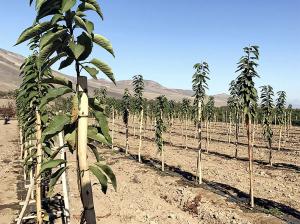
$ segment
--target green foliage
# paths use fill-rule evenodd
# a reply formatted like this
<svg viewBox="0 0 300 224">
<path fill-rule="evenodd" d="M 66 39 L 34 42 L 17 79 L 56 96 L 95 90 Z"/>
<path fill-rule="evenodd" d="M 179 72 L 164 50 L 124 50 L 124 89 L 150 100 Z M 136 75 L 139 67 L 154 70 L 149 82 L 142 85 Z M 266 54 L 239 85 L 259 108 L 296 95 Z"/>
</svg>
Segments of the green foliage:
<svg viewBox="0 0 300 224">
<path fill-rule="evenodd" d="M 206 119 L 209 121 L 212 121 L 214 117 L 215 109 L 215 104 L 214 97 L 212 96 L 210 96 L 207 103 L 206 104 L 204 110 Z"/>
<path fill-rule="evenodd" d="M 259 58 L 259 46 L 250 46 L 244 48 L 245 55 L 241 57 L 240 61 L 238 63 L 238 68 L 235 72 L 240 72 L 240 74 L 237 78 L 236 82 L 237 90 L 237 94 L 240 100 L 246 120 L 247 123 L 250 118 L 255 116 L 256 112 L 257 102 L 257 91 L 254 84 L 254 78 L 259 76 L 255 69 L 258 65 L 257 62 Z"/>
<path fill-rule="evenodd" d="M 158 151 L 160 151 L 161 153 L 163 146 L 163 132 L 167 131 L 166 130 L 166 127 L 164 123 L 163 116 L 166 111 L 167 105 L 167 98 L 164 96 L 160 96 L 156 98 L 156 116 L 155 135 L 155 141 L 157 145 Z"/>
<path fill-rule="evenodd" d="M 135 105 L 138 111 L 141 111 L 143 108 L 143 99 L 144 83 L 143 76 L 141 75 L 137 75 L 133 76 L 133 82 L 134 96 L 136 100 L 136 105 Z"/>
<path fill-rule="evenodd" d="M 263 128 L 263 134 L 269 143 L 269 147 L 271 147 L 273 132 L 271 127 L 272 119 L 272 115 L 274 106 L 273 99 L 274 95 L 273 88 L 269 85 L 267 86 L 262 86 L 261 89 L 261 106 L 263 117 L 263 122 L 262 120 Z"/>
<path fill-rule="evenodd" d="M 207 63 L 205 62 L 202 63 L 198 63 L 194 65 L 194 69 L 196 69 L 196 70 L 193 76 L 193 79 L 192 84 L 193 82 L 192 88 L 194 92 L 194 97 L 195 97 L 194 101 L 194 105 L 198 105 L 199 101 L 202 105 L 205 97 L 205 90 L 208 89 L 207 80 L 209 80 L 208 73 L 209 75 L 209 67 Z"/>
<path fill-rule="evenodd" d="M 284 91 L 278 91 L 277 93 L 278 97 L 276 101 L 276 111 L 278 123 L 282 125 L 284 123 L 285 115 L 286 99 L 286 92 Z"/>
<path fill-rule="evenodd" d="M 124 94 L 122 98 L 122 103 L 123 117 L 123 121 L 125 125 L 128 125 L 129 116 L 130 100 L 131 96 L 128 89 L 126 88 L 124 92 Z"/>
</svg>

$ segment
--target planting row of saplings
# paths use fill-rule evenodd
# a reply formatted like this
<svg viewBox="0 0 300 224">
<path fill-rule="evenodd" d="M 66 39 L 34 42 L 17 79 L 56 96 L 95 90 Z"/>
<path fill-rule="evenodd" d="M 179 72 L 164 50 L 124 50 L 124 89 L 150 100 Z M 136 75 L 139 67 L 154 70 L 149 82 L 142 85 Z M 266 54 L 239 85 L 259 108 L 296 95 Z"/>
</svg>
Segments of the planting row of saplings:
<svg viewBox="0 0 300 224">
<path fill-rule="evenodd" d="M 22 202 L 23 206 L 16 222 L 21 223 L 29 222 L 39 223 L 52 223 L 58 220 L 63 223 L 70 223 L 70 207 L 66 173 L 69 161 L 66 151 L 76 154 L 77 174 L 77 181 L 81 200 L 77 202 L 82 204 L 81 223 L 96 224 L 96 217 L 93 200 L 93 191 L 90 179 L 90 174 L 94 175 L 105 194 L 109 183 L 116 189 L 116 178 L 112 170 L 101 160 L 95 145 L 100 143 L 110 146 L 111 142 L 107 120 L 103 107 L 97 99 L 87 97 L 87 78 L 82 76 L 85 72 L 97 80 L 96 75 L 101 71 L 113 82 L 115 82 L 113 74 L 109 66 L 97 58 L 88 59 L 94 46 L 98 45 L 114 56 L 113 50 L 109 41 L 101 35 L 94 33 L 94 24 L 86 16 L 86 11 L 94 11 L 103 19 L 102 13 L 99 4 L 94 0 L 59 0 L 55 1 L 31 0 L 30 4 L 35 3 L 36 15 L 33 25 L 23 31 L 18 40 L 17 44 L 27 41 L 31 54 L 20 67 L 22 82 L 17 94 L 16 103 L 20 134 L 20 142 L 21 158 L 24 162 L 24 186 L 27 190 L 26 200 Z M 51 69 L 56 62 L 60 62 L 59 68 L 73 67 L 76 78 L 76 83 L 54 76 Z M 67 95 L 72 98 L 71 109 L 65 113 L 53 110 L 53 101 Z M 87 160 L 87 153 L 88 149 L 94 154 L 96 162 L 89 164 Z M 54 188 L 60 180 L 62 184 L 61 195 L 54 195 Z M 88 125 L 88 116 L 90 112 L 98 122 L 92 126 Z M 28 209 L 29 204 L 35 208 L 34 210 Z"/>
<path fill-rule="evenodd" d="M 239 63 L 238 69 L 241 73 L 231 85 L 231 98 L 232 108 L 239 109 L 238 116 L 243 116 L 243 122 L 246 128 L 246 133 L 247 139 L 246 146 L 248 150 L 248 169 L 245 169 L 246 164 L 244 161 L 234 160 L 235 161 L 225 160 L 229 165 L 229 173 L 235 175 L 229 177 L 225 175 L 228 171 L 222 167 L 222 171 L 226 172 L 219 177 L 226 177 L 219 182 L 228 182 L 231 186 L 237 177 L 242 177 L 246 179 L 241 181 L 241 190 L 246 191 L 248 184 L 244 184 L 248 180 L 250 183 L 250 206 L 254 208 L 254 195 L 253 150 L 253 138 L 252 133 L 253 127 L 252 122 L 256 116 L 256 111 L 258 106 L 257 99 L 257 92 L 254 86 L 253 78 L 258 77 L 255 69 L 259 55 L 257 46 L 244 47 L 245 55 Z M 206 106 L 203 104 L 209 71 L 207 62 L 194 65 L 196 71 L 193 77 L 193 89 L 195 93 L 195 98 L 193 106 L 192 120 L 196 123 L 197 130 L 198 152 L 180 150 L 173 158 L 169 158 L 171 163 L 179 159 L 187 164 L 179 164 L 175 162 L 174 166 L 184 166 L 189 171 L 196 174 L 198 184 L 202 184 L 203 170 L 206 161 L 202 161 L 205 157 L 202 152 L 204 148 L 202 124 L 205 119 L 203 116 L 212 116 L 213 98 L 210 98 Z M 141 162 L 141 154 L 142 148 L 144 118 L 150 113 L 150 120 L 154 120 L 155 125 L 154 132 L 154 140 L 160 153 L 161 167 L 164 171 L 165 151 L 167 147 L 164 143 L 168 135 L 166 131 L 168 117 L 172 121 L 175 116 L 171 116 L 175 111 L 173 105 L 163 96 L 157 98 L 154 102 L 148 104 L 141 103 L 141 93 L 143 89 L 142 79 L 138 83 L 134 83 L 134 92 L 135 100 L 132 101 L 138 104 L 138 110 L 133 112 L 137 116 L 139 125 L 137 128 L 133 127 L 134 131 L 138 132 L 138 136 L 139 140 L 137 150 L 138 161 Z M 263 86 L 262 90 L 260 107 L 263 114 L 262 119 L 264 137 L 268 143 L 268 161 L 271 166 L 273 162 L 273 145 L 272 114 L 274 110 L 273 98 L 274 94 L 271 86 Z M 129 142 L 129 122 L 130 106 L 128 90 L 125 90 L 122 105 L 119 109 L 123 111 L 123 120 L 125 124 L 125 139 L 118 143 L 123 145 L 127 154 L 130 149 Z M 278 92 L 279 97 L 277 100 L 277 118 L 281 125 L 284 123 L 285 111 L 285 91 Z M 178 114 L 182 117 L 181 122 L 187 123 L 188 114 L 190 110 L 190 103 L 188 99 L 184 99 Z M 116 128 L 115 119 L 117 113 L 115 108 L 119 106 L 114 105 L 112 108 L 112 133 L 115 133 Z M 260 196 L 264 198 L 268 197 L 268 192 L 266 188 Z M 230 172 L 230 169 L 236 170 L 237 165 L 244 168 L 237 172 Z M 277 181 L 275 177 L 267 186 L 274 186 Z M 265 185 L 264 177 L 258 183 L 258 185 Z M 190 136 L 185 135 L 185 144 L 190 138 Z M 248 170 L 249 176 L 249 178 L 245 178 L 245 174 Z M 274 194 L 273 199 L 277 199 L 278 195 Z M 149 150 L 143 150 L 143 153 L 149 153 Z M 191 159 L 186 159 L 184 155 L 188 155 Z M 217 158 L 211 155 L 207 158 Z M 273 172 L 283 172 L 278 169 Z M 251 68 L 251 72 L 248 71 L 249 65 Z M 172 149 L 168 156 L 174 152 Z M 285 199 L 285 194 L 283 201 L 289 203 Z M 151 142 L 151 138 L 146 140 Z M 291 176 L 295 171 L 291 171 Z M 294 187 L 294 183 L 289 186 Z M 158 155 L 150 154 L 155 157 Z M 215 166 L 214 171 L 218 170 Z M 187 129 L 187 125 L 185 125 L 185 130 Z M 245 147 L 238 145 L 236 147 Z M 216 163 L 219 168 L 220 164 Z M 231 165 L 229 163 L 237 163 Z M 280 177 L 285 175 L 277 175 Z M 112 142 L 115 143 L 115 138 Z"/>
</svg>

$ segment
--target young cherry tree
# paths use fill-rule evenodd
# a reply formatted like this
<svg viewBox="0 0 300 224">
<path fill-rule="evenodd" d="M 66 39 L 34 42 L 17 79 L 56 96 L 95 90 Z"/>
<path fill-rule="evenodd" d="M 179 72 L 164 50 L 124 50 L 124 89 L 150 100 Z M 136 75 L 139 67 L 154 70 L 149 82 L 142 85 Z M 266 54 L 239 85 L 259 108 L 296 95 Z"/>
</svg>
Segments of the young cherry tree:
<svg viewBox="0 0 300 224">
<path fill-rule="evenodd" d="M 209 68 L 208 63 L 204 62 L 202 63 L 198 63 L 194 65 L 195 73 L 194 72 L 192 83 L 193 83 L 192 88 L 194 92 L 194 104 L 197 109 L 197 116 L 198 138 L 198 151 L 197 168 L 198 184 L 202 184 L 202 131 L 201 127 L 202 117 L 203 107 L 203 103 L 205 96 L 205 92 L 207 88 L 208 90 L 207 80 L 209 80 L 208 73 L 209 75 Z"/>
<path fill-rule="evenodd" d="M 277 120 L 280 127 L 279 134 L 278 146 L 278 150 L 282 149 L 281 148 L 282 132 L 283 126 L 285 119 L 285 115 L 286 97 L 286 92 L 284 91 L 278 91 L 277 93 L 278 97 L 276 101 L 276 110 Z"/>
<path fill-rule="evenodd" d="M 274 95 L 273 88 L 269 85 L 265 86 L 262 86 L 261 89 L 261 106 L 263 118 L 262 124 L 263 126 L 263 134 L 266 139 L 268 143 L 269 153 L 269 163 L 272 167 L 272 143 L 273 131 L 271 127 L 272 119 L 272 114 L 274 106 L 273 99 Z"/>
<path fill-rule="evenodd" d="M 73 105 L 71 115 L 55 116 L 50 124 L 43 134 L 43 138 L 51 138 L 62 131 L 65 131 L 65 139 L 71 152 L 76 151 L 78 167 L 78 180 L 82 204 L 83 204 L 82 222 L 86 222 L 92 224 L 96 223 L 96 218 L 93 199 L 92 187 L 90 177 L 90 172 L 94 174 L 101 184 L 103 192 L 106 192 L 107 187 L 108 177 L 112 182 L 116 189 L 116 181 L 113 173 L 108 166 L 103 164 L 98 161 L 93 165 L 89 165 L 87 161 L 87 150 L 93 141 L 101 142 L 110 145 L 111 140 L 107 123 L 103 108 L 96 99 L 88 98 L 87 91 L 87 77 L 82 76 L 82 71 L 88 72 L 95 80 L 99 71 L 103 72 L 111 81 L 115 82 L 113 73 L 111 69 L 107 64 L 96 58 L 88 59 L 95 44 L 100 46 L 114 56 L 114 52 L 111 44 L 106 38 L 101 35 L 94 33 L 94 23 L 87 18 L 86 11 L 95 11 L 103 20 L 103 15 L 100 6 L 96 0 L 71 0 L 53 1 L 35 0 L 37 14 L 33 25 L 25 30 L 18 39 L 17 44 L 21 43 L 28 40 L 37 39 L 39 43 L 39 56 L 37 63 L 39 71 L 42 72 L 60 60 L 64 59 L 60 64 L 60 69 L 73 65 L 77 77 L 76 92 L 72 97 Z M 63 90 L 53 87 L 42 100 L 41 108 L 54 99 L 67 92 Z M 89 106 L 99 125 L 100 126 L 88 126 L 88 122 Z M 34 1 L 30 0 L 31 5 Z"/>
<path fill-rule="evenodd" d="M 157 145 L 157 148 L 161 155 L 162 171 L 164 171 L 164 151 L 163 144 L 164 146 L 163 134 L 166 130 L 166 126 L 165 125 L 163 116 L 165 112 L 167 105 L 167 98 L 164 96 L 160 96 L 156 98 L 156 116 L 155 135 L 155 141 Z"/>
<path fill-rule="evenodd" d="M 206 123 L 206 151 L 207 153 L 209 149 L 210 139 L 210 134 L 211 136 L 210 129 L 210 123 L 213 119 L 214 117 L 215 107 L 215 103 L 214 98 L 213 96 L 209 96 L 209 98 L 204 110 L 205 111 Z"/>
<path fill-rule="evenodd" d="M 190 100 L 186 98 L 185 97 L 182 101 L 182 105 L 181 110 L 185 126 L 185 149 L 187 149 L 188 148 L 187 143 L 187 138 L 188 132 L 187 134 L 188 122 L 188 116 L 190 112 Z"/>
<path fill-rule="evenodd" d="M 247 133 L 248 145 L 249 167 L 250 191 L 250 203 L 251 207 L 254 207 L 253 180 L 253 148 L 251 142 L 251 123 L 254 116 L 256 112 L 255 109 L 256 107 L 257 91 L 255 87 L 254 80 L 252 80 L 256 77 L 260 77 L 256 71 L 256 67 L 258 66 L 257 62 L 259 58 L 259 46 L 250 46 L 244 48 L 245 55 L 241 57 L 240 61 L 238 63 L 238 68 L 236 72 L 240 72 L 240 74 L 237 78 L 236 83 L 238 91 L 238 95 L 241 101 Z"/>
<path fill-rule="evenodd" d="M 130 100 L 131 96 L 128 89 L 126 88 L 124 92 L 124 94 L 122 98 L 123 117 L 123 121 L 125 125 L 125 132 L 126 140 L 125 153 L 128 154 L 129 144 L 129 131 L 128 126 L 129 116 L 130 110 L 129 112 L 130 104 Z"/>
<path fill-rule="evenodd" d="M 141 162 L 141 155 L 142 139 L 142 135 L 143 117 L 144 113 L 143 106 L 143 101 L 144 83 L 143 76 L 141 75 L 137 75 L 133 77 L 133 85 L 136 107 L 139 113 L 140 117 L 139 136 L 139 140 L 138 157 L 138 161 Z"/>
<path fill-rule="evenodd" d="M 237 85 L 235 80 L 234 80 L 230 82 L 229 88 L 231 103 L 231 107 L 234 111 L 235 119 L 235 158 L 239 157 L 238 156 L 238 146 L 239 138 L 240 124 L 240 120 L 241 102 L 238 93 Z"/>
</svg>

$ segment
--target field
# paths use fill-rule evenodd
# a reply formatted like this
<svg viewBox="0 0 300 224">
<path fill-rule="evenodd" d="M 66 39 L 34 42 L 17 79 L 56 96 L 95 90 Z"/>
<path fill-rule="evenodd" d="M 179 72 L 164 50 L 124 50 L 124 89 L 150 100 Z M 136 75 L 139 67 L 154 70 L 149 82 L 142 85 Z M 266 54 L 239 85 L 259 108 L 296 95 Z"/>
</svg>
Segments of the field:
<svg viewBox="0 0 300 224">
<path fill-rule="evenodd" d="M 185 149 L 185 140 L 182 136 L 182 127 L 179 121 L 176 121 L 171 133 L 165 133 L 165 156 L 166 168 L 165 172 L 161 172 L 161 159 L 153 140 L 154 134 L 149 123 L 143 135 L 142 154 L 142 163 L 137 163 L 138 135 L 138 123 L 135 127 L 136 137 L 131 124 L 129 142 L 129 155 L 124 155 L 125 141 L 124 126 L 118 118 L 115 123 L 114 140 L 114 150 L 99 145 L 98 150 L 114 171 L 118 181 L 118 189 L 115 193 L 110 186 L 106 196 L 100 191 L 98 186 L 94 186 L 94 200 L 97 220 L 101 223 L 205 223 L 300 223 L 300 183 L 299 138 L 300 128 L 293 127 L 284 146 L 280 151 L 276 151 L 276 144 L 274 144 L 274 163 L 272 167 L 267 165 L 268 157 L 268 151 L 261 136 L 261 130 L 257 127 L 254 152 L 254 191 L 256 207 L 251 210 L 247 204 L 249 187 L 247 154 L 245 133 L 242 128 L 240 139 L 238 159 L 234 159 L 235 148 L 234 144 L 229 144 L 227 134 L 228 124 L 222 123 L 211 123 L 211 140 L 208 151 L 203 154 L 203 173 L 204 183 L 200 186 L 196 184 L 195 179 L 197 155 L 197 139 L 195 139 L 195 127 L 189 123 L 187 143 L 189 148 Z M 20 162 L 14 162 L 19 157 L 17 121 L 13 121 L 8 125 L 4 126 L 0 129 L 1 155 L 1 182 L 0 191 L 2 196 L 0 209 L 1 223 L 8 223 L 15 218 L 20 208 L 18 202 L 24 199 L 24 194 L 20 193 L 22 189 L 20 185 L 23 170 Z M 76 179 L 76 155 L 68 154 L 69 162 L 68 177 L 70 193 L 71 223 L 80 223 L 81 206 Z M 56 191 L 61 193 L 61 185 L 56 185 Z M 203 136 L 203 144 L 205 147 L 206 134 L 204 131 Z M 91 182 L 96 183 L 94 176 Z M 234 141 L 233 135 L 230 141 Z"/>
</svg>

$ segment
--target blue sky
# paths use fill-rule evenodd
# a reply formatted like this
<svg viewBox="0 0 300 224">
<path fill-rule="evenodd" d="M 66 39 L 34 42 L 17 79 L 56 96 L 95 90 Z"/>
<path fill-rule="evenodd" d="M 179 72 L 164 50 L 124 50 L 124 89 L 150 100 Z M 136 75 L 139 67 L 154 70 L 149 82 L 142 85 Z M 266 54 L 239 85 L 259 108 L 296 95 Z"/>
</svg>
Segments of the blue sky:
<svg viewBox="0 0 300 224">
<path fill-rule="evenodd" d="M 114 71 L 117 80 L 129 79 L 136 74 L 142 74 L 145 79 L 152 79 L 168 87 L 177 88 L 191 89 L 191 80 L 194 64 L 203 60 L 208 62 L 211 70 L 208 93 L 213 94 L 227 92 L 229 82 L 236 77 L 235 71 L 237 61 L 243 54 L 242 48 L 250 44 L 259 45 L 261 57 L 258 72 L 262 78 L 256 80 L 257 87 L 266 84 L 272 85 L 275 91 L 282 90 L 287 91 L 288 101 L 300 104 L 299 90 L 300 76 L 300 0 L 212 0 L 208 1 L 198 0 L 109 0 L 100 1 L 105 18 L 102 23 L 95 14 L 90 14 L 90 18 L 95 22 L 96 31 L 111 40 L 115 50 L 116 58 L 112 57 L 101 49 L 96 47 L 93 54 L 110 64 Z M 2 28 L 2 32 L 0 36 L 0 47 L 9 50 L 19 53 L 25 56 L 29 53 L 25 44 L 15 47 L 13 45 L 20 32 L 32 23 L 35 11 L 33 7 L 28 7 L 28 1 L 11 0 L 6 2 L 6 8 L 2 7 L 0 16 Z M 75 72 L 71 69 L 62 71 L 70 75 Z"/>
</svg>

